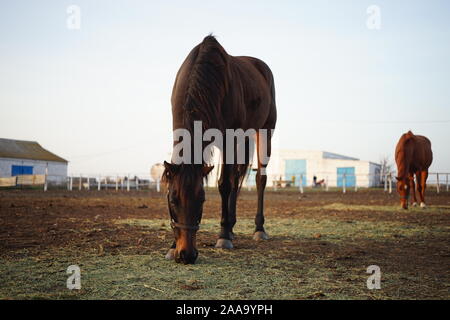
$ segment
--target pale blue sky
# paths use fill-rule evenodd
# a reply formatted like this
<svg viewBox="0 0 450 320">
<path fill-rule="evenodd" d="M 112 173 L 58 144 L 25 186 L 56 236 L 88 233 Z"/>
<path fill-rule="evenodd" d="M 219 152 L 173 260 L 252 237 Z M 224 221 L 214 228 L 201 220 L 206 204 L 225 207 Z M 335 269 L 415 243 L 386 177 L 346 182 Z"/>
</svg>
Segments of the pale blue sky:
<svg viewBox="0 0 450 320">
<path fill-rule="evenodd" d="M 1 0 L 0 8 L 0 137 L 38 141 L 45 147 L 70 161 L 69 171 L 73 173 L 148 173 L 151 164 L 162 160 L 171 149 L 171 128 L 170 95 L 176 72 L 189 51 L 212 31 L 229 54 L 254 56 L 263 59 L 271 68 L 274 74 L 277 94 L 278 116 L 275 147 L 326 150 L 377 162 L 383 154 L 392 157 L 397 140 L 402 133 L 410 129 L 431 139 L 435 156 L 432 171 L 450 171 L 450 3 L 446 1 L 228 1 L 80 1 L 45 1 Z M 66 29 L 67 7 L 72 4 L 81 7 L 81 30 Z M 381 30 L 368 30 L 366 8 L 373 3 L 381 8 Z"/>
</svg>

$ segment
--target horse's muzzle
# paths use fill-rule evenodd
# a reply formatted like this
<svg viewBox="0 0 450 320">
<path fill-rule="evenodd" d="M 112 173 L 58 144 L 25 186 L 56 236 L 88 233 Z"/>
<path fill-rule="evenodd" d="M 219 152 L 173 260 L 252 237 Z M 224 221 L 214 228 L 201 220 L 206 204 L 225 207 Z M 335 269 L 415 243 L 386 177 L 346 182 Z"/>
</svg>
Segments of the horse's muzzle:
<svg viewBox="0 0 450 320">
<path fill-rule="evenodd" d="M 401 203 L 401 207 L 406 210 L 408 209 L 408 201 L 403 201 L 402 199 Z"/>
<path fill-rule="evenodd" d="M 175 261 L 179 263 L 188 264 L 194 264 L 198 256 L 198 251 L 195 249 L 191 251 L 186 250 L 182 250 L 176 254 Z"/>
</svg>

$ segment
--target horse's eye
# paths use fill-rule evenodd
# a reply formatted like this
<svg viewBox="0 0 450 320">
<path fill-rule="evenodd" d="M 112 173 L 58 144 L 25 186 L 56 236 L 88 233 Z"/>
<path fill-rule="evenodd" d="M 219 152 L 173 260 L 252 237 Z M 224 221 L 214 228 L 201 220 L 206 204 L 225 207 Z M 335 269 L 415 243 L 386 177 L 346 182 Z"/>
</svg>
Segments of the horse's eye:
<svg viewBox="0 0 450 320">
<path fill-rule="evenodd" d="M 170 203 L 174 205 L 178 204 L 179 200 L 178 196 L 178 192 L 175 190 L 171 190 L 168 196 L 168 199 Z"/>
</svg>

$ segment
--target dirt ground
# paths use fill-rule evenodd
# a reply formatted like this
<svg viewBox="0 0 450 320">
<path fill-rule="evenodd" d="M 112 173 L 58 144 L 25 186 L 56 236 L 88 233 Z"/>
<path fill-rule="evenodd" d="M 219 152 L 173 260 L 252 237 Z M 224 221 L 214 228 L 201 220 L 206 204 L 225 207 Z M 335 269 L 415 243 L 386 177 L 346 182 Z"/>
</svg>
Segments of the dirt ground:
<svg viewBox="0 0 450 320">
<path fill-rule="evenodd" d="M 164 193 L 145 191 L 76 191 L 0 190 L 0 298 L 5 299 L 450 299 L 450 192 L 428 191 L 426 209 L 412 208 L 408 211 L 400 209 L 397 194 L 390 195 L 380 190 L 361 190 L 357 192 L 307 191 L 302 195 L 296 190 L 267 191 L 265 204 L 266 230 L 271 238 L 259 243 L 252 240 L 253 223 L 256 207 L 256 193 L 242 190 L 238 203 L 238 220 L 233 250 L 214 249 L 214 245 L 219 231 L 220 198 L 216 190 L 208 191 L 204 211 L 204 218 L 198 236 L 199 258 L 197 264 L 185 266 L 163 258 L 173 239 L 168 222 L 167 206 Z M 67 268 L 70 264 L 81 267 L 81 290 L 70 290 L 66 288 Z M 378 265 L 381 271 L 381 289 L 369 290 L 366 285 L 369 275 L 366 271 L 369 265 Z"/>
</svg>

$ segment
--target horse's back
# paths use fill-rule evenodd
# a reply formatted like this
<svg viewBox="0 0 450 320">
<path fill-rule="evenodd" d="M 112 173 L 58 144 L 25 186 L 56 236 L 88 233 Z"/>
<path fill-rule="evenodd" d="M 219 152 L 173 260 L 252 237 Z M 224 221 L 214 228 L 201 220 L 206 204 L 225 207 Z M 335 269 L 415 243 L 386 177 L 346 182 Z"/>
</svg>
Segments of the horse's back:
<svg viewBox="0 0 450 320">
<path fill-rule="evenodd" d="M 265 62 L 257 58 L 248 56 L 234 56 L 236 57 L 232 57 L 239 63 L 247 63 L 253 66 L 264 78 L 268 84 L 272 86 L 273 84 L 273 75 L 270 68 L 269 67 Z"/>
</svg>

